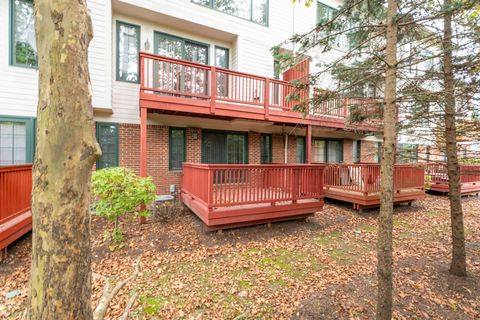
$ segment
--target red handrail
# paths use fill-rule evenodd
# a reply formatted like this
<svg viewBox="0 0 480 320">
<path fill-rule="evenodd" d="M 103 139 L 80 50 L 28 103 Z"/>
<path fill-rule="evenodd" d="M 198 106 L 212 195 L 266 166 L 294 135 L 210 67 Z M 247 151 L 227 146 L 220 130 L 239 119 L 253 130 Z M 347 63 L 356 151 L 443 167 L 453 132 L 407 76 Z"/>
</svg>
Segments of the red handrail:
<svg viewBox="0 0 480 320">
<path fill-rule="evenodd" d="M 271 203 L 289 201 L 294 202 L 305 199 L 321 199 L 323 195 L 323 173 L 324 165 L 274 164 L 261 165 L 211 164 L 183 163 L 182 192 L 190 195 L 210 208 L 216 208 L 252 204 Z"/>
<path fill-rule="evenodd" d="M 269 118 L 270 110 L 293 111 L 296 105 L 304 105 L 310 98 L 308 89 L 298 89 L 293 83 L 232 70 L 215 67 L 180 59 L 176 59 L 144 52 L 140 52 L 140 89 L 142 93 L 154 94 L 171 97 L 210 101 L 210 111 L 215 114 L 217 102 L 241 108 L 245 106 L 257 108 L 263 111 L 265 119 Z M 336 98 L 322 104 L 310 113 L 317 116 L 325 116 L 344 117 L 348 116 L 348 106 L 361 102 L 371 104 L 373 98 L 362 98 L 352 97 L 350 98 Z"/>
<path fill-rule="evenodd" d="M 380 192 L 380 165 L 376 164 L 330 164 L 325 168 L 324 179 L 324 185 L 328 188 L 335 188 L 366 193 L 371 193 Z M 394 174 L 394 188 L 395 192 L 404 189 L 424 189 L 424 168 L 416 165 L 395 165 Z"/>
<path fill-rule="evenodd" d="M 448 174 L 448 170 L 446 164 L 442 163 L 428 163 L 426 166 L 426 172 L 430 177 L 432 183 L 437 184 L 448 184 L 449 179 Z M 461 183 L 480 182 L 480 165 L 474 164 L 461 164 L 460 167 L 460 179 Z"/>
<path fill-rule="evenodd" d="M 30 209 L 30 202 L 32 187 L 32 164 L 20 165 L 4 166 L 0 167 L 0 224 L 12 219 L 17 216 Z"/>
</svg>

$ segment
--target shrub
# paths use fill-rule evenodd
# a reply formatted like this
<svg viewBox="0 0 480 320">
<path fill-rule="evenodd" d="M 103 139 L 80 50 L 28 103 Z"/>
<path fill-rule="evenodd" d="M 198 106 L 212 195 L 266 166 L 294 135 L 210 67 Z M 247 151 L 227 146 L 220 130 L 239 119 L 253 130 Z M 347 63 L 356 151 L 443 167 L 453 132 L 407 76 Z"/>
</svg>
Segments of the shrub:
<svg viewBox="0 0 480 320">
<path fill-rule="evenodd" d="M 93 173 L 91 189 L 94 197 L 92 207 L 96 214 L 116 223 L 111 233 L 112 241 L 119 242 L 123 241 L 123 234 L 119 227 L 118 221 L 121 216 L 130 213 L 137 217 L 142 216 L 146 217 L 150 214 L 148 210 L 141 210 L 142 204 L 146 208 L 155 198 L 156 188 L 150 176 L 147 178 L 137 176 L 132 170 L 120 167 L 112 168 L 99 170 Z"/>
</svg>

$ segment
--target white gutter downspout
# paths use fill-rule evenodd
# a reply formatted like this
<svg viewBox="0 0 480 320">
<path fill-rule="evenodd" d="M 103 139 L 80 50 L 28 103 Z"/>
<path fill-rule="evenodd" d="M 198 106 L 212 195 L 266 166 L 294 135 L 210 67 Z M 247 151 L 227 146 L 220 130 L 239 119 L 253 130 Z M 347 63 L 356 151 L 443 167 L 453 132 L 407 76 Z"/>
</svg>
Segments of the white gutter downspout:
<svg viewBox="0 0 480 320">
<path fill-rule="evenodd" d="M 288 163 L 288 135 L 287 133 L 283 134 L 285 135 L 285 140 L 284 157 L 284 162 L 285 164 Z"/>
</svg>

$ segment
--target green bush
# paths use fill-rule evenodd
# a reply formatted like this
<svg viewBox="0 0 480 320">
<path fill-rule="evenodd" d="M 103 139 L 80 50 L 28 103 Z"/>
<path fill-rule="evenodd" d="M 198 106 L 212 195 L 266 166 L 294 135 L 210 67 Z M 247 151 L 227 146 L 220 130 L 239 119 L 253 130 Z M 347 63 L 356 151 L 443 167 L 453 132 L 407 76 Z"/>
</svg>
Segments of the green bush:
<svg viewBox="0 0 480 320">
<path fill-rule="evenodd" d="M 150 214 L 148 210 L 141 210 L 143 204 L 145 208 L 152 203 L 155 198 L 156 188 L 150 176 L 147 178 L 137 176 L 132 170 L 120 167 L 99 170 L 93 173 L 91 189 L 93 194 L 93 201 L 92 208 L 96 214 L 116 223 L 111 233 L 112 241 L 119 242 L 123 241 L 123 235 L 118 223 L 120 217 L 126 214 L 132 214 L 137 217 L 142 216 L 146 217 Z"/>
</svg>

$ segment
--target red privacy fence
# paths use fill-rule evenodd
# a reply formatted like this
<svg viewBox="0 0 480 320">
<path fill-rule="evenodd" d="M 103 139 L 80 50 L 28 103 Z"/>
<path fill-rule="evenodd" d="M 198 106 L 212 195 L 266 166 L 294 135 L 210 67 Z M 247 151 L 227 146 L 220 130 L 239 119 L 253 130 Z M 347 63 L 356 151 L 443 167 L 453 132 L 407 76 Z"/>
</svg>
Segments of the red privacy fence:
<svg viewBox="0 0 480 320">
<path fill-rule="evenodd" d="M 17 165 L 0 167 L 0 249 L 2 249 L 22 235 L 31 229 L 31 221 L 30 202 L 32 186 L 32 164 L 26 164 L 24 165 Z"/>
</svg>

